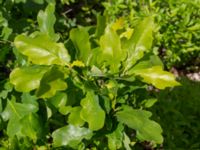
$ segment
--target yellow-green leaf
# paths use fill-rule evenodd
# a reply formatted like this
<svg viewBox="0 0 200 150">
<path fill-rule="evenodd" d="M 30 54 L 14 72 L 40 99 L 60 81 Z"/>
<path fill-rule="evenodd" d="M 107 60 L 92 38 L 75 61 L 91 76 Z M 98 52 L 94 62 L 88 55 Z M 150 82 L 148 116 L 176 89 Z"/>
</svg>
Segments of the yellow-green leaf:
<svg viewBox="0 0 200 150">
<path fill-rule="evenodd" d="M 14 43 L 19 52 L 28 57 L 29 62 L 30 60 L 33 64 L 44 65 L 52 65 L 54 64 L 61 65 L 63 66 L 68 64 L 70 60 L 70 57 L 68 53 L 66 48 L 65 48 L 64 44 L 60 43 L 53 42 L 47 35 L 38 35 L 35 37 L 30 37 L 23 35 L 19 35 L 15 38 Z"/>
<path fill-rule="evenodd" d="M 135 74 L 140 76 L 141 78 L 142 76 L 142 81 L 153 85 L 154 86 L 159 89 L 163 89 L 167 87 L 171 87 L 176 86 L 181 84 L 175 80 L 175 76 L 171 73 L 166 71 L 163 71 L 162 66 L 154 66 L 151 68 L 143 69 L 139 70 L 135 70 L 134 72 Z"/>
<path fill-rule="evenodd" d="M 48 67 L 38 66 L 33 66 L 31 67 L 16 68 L 11 72 L 10 77 L 10 82 L 14 85 L 16 90 L 22 92 L 28 92 L 30 91 L 38 88 L 40 84 L 40 82 L 43 76 L 48 69 Z"/>
</svg>

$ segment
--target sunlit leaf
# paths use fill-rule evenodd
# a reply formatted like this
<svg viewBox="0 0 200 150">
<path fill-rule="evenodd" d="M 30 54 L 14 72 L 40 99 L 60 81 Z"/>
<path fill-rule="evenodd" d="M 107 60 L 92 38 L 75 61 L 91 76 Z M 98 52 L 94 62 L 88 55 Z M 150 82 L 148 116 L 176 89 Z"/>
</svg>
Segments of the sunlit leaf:
<svg viewBox="0 0 200 150">
<path fill-rule="evenodd" d="M 47 71 L 48 67 L 38 66 L 33 66 L 31 67 L 16 68 L 11 72 L 10 77 L 10 82 L 14 85 L 16 90 L 22 92 L 28 92 L 35 89 L 39 87 L 40 83 L 40 81 L 45 73 Z"/>
<path fill-rule="evenodd" d="M 110 67 L 110 69 L 112 73 L 115 73 L 119 71 L 120 63 L 124 59 L 125 55 L 126 54 L 122 51 L 121 46 L 120 38 L 114 30 L 109 26 L 107 26 L 105 30 L 105 32 L 103 36 L 101 36 L 100 41 L 100 51 L 98 55 L 98 62 L 100 63 L 105 62 L 107 66 L 108 64 Z"/>
<path fill-rule="evenodd" d="M 155 87 L 159 89 L 163 89 L 167 87 L 171 87 L 180 85 L 180 83 L 175 80 L 175 76 L 172 73 L 165 71 L 164 72 L 161 66 L 153 66 L 155 67 L 145 69 L 137 70 L 134 72 L 135 74 L 140 76 L 142 77 L 142 81 L 143 81 L 150 84 L 154 85 Z"/>
<path fill-rule="evenodd" d="M 53 143 L 54 147 L 65 146 L 75 147 L 76 146 L 84 139 L 90 139 L 92 136 L 92 131 L 88 129 L 83 127 L 79 127 L 71 125 L 70 125 L 63 127 L 56 130 L 52 133 L 53 141 Z"/>
<path fill-rule="evenodd" d="M 58 35 L 54 33 L 54 25 L 56 21 L 56 18 L 54 14 L 55 8 L 55 4 L 51 3 L 49 3 L 45 10 L 46 11 L 42 11 L 42 9 L 38 14 L 37 19 L 39 26 L 40 31 L 43 33 L 48 35 L 52 40 L 56 41 L 60 38 L 59 37 Z"/>
<path fill-rule="evenodd" d="M 125 70 L 127 70 L 131 68 L 136 62 L 144 56 L 144 52 L 148 52 L 151 47 L 153 39 L 152 33 L 154 29 L 154 23 L 153 18 L 154 17 L 150 16 L 148 17 L 147 17 L 140 22 L 134 30 L 134 31 L 131 37 L 128 41 L 124 43 L 123 48 L 127 50 L 128 52 L 128 58 L 126 62 Z"/>
<path fill-rule="evenodd" d="M 101 129 L 104 125 L 105 117 L 105 113 L 104 111 L 99 104 L 99 99 L 97 95 L 95 95 L 93 91 L 88 91 L 85 98 L 81 100 L 81 104 L 82 108 L 81 113 L 81 117 L 84 121 L 88 122 L 90 130 L 97 130 Z"/>
<path fill-rule="evenodd" d="M 67 50 L 62 43 L 56 43 L 51 40 L 48 36 L 44 35 L 38 35 L 35 37 L 30 37 L 23 35 L 18 35 L 15 39 L 14 43 L 19 52 L 28 57 L 28 60 L 32 62 L 33 64 L 44 65 L 52 65 L 54 64 L 61 65 L 63 66 L 68 64 L 70 60 L 70 57 L 67 51 Z"/>
</svg>

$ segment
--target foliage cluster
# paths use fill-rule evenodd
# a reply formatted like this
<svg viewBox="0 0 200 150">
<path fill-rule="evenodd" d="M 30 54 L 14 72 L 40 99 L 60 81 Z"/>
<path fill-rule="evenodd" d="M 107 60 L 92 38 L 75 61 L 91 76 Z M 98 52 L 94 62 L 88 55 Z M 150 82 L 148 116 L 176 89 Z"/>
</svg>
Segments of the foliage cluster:
<svg viewBox="0 0 200 150">
<path fill-rule="evenodd" d="M 160 115 L 156 110 L 151 108 L 157 100 L 151 87 L 162 90 L 168 87 L 180 85 L 172 74 L 164 70 L 164 66 L 159 57 L 155 55 L 158 49 L 165 44 L 163 39 L 171 40 L 163 30 L 168 30 L 163 22 L 167 22 L 168 17 L 162 16 L 161 3 L 148 1 L 117 0 L 109 1 L 97 0 L 93 1 L 63 0 L 58 1 L 50 0 L 0 0 L 0 29 L 1 33 L 0 58 L 0 76 L 1 82 L 0 91 L 0 145 L 2 149 L 72 149 L 122 149 L 159 148 L 163 142 L 162 129 L 160 125 L 151 119 L 153 114 L 153 118 L 159 122 L 167 132 L 166 125 L 155 116 Z M 163 131 L 167 141 L 172 139 L 167 133 Z M 173 147 L 172 143 L 164 144 Z M 158 102 L 157 108 L 161 107 Z"/>
</svg>

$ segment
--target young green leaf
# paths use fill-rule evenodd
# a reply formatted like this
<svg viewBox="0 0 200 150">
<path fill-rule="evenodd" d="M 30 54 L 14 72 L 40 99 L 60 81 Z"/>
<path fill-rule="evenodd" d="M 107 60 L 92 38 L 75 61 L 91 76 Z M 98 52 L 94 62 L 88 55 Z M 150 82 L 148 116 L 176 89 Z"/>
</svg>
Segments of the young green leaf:
<svg viewBox="0 0 200 150">
<path fill-rule="evenodd" d="M 105 30 L 105 32 L 103 36 L 101 36 L 100 41 L 100 45 L 101 51 L 100 51 L 98 59 L 99 63 L 105 62 L 107 66 L 108 65 L 109 65 L 112 73 L 115 73 L 119 71 L 120 63 L 120 62 L 124 60 L 125 56 L 125 54 L 122 50 L 121 47 L 121 43 L 120 38 L 114 30 L 109 26 L 107 26 Z"/>
<path fill-rule="evenodd" d="M 47 35 L 38 35 L 34 37 L 30 37 L 23 35 L 19 35 L 15 38 L 14 43 L 19 52 L 28 57 L 28 60 L 32 62 L 33 64 L 44 65 L 51 65 L 55 64 L 64 66 L 68 64 L 70 60 L 70 57 L 67 50 L 64 45 L 65 44 L 53 42 Z"/>
<path fill-rule="evenodd" d="M 156 143 L 160 144 L 163 142 L 163 138 L 161 134 L 162 132 L 162 130 L 159 124 L 149 119 L 150 116 L 152 115 L 151 112 L 143 110 L 132 109 L 131 107 L 127 106 L 122 108 L 124 109 L 120 111 L 116 114 L 118 121 L 125 124 L 129 127 L 136 130 L 137 138 L 142 141 L 152 141 Z"/>
<path fill-rule="evenodd" d="M 81 103 L 82 109 L 80 113 L 81 117 L 84 121 L 88 122 L 90 130 L 97 130 L 101 129 L 104 125 L 105 117 L 105 113 L 104 111 L 99 104 L 99 99 L 97 95 L 92 91 L 88 91 L 85 98 L 81 100 Z"/>
<path fill-rule="evenodd" d="M 154 85 L 155 87 L 159 89 L 163 89 L 167 87 L 171 87 L 180 85 L 180 83 L 175 80 L 175 76 L 172 73 L 165 71 L 164 72 L 161 66 L 153 66 L 155 67 L 145 69 L 137 70 L 134 71 L 135 75 L 138 75 L 142 77 L 143 78 L 142 81 L 143 81 L 150 84 Z"/>
<path fill-rule="evenodd" d="M 42 11 L 42 9 L 38 14 L 37 19 L 39 26 L 40 31 L 43 33 L 48 35 L 53 41 L 57 41 L 59 38 L 59 37 L 56 33 L 55 35 L 54 29 L 54 25 L 56 21 L 56 18 L 54 14 L 55 8 L 55 4 L 51 3 L 49 3 L 45 10 L 46 11 Z"/>
<path fill-rule="evenodd" d="M 153 39 L 152 33 L 154 28 L 154 23 L 153 18 L 154 17 L 150 16 L 148 17 L 147 17 L 138 24 L 136 28 L 135 28 L 133 33 L 130 39 L 123 43 L 123 48 L 127 50 L 128 54 L 128 58 L 125 65 L 125 69 L 126 71 L 132 67 L 136 62 L 144 56 L 144 52 L 148 52 L 151 47 Z"/>
</svg>

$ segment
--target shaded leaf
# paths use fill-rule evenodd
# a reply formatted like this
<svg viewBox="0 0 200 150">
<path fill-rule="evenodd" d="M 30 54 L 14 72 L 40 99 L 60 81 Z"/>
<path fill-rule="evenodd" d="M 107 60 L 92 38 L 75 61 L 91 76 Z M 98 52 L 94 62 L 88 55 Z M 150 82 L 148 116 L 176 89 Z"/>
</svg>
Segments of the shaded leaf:
<svg viewBox="0 0 200 150">
<path fill-rule="evenodd" d="M 26 136 L 30 138 L 31 138 L 35 143 L 37 139 L 41 136 L 42 132 L 42 126 L 39 119 L 38 115 L 34 113 L 31 113 L 25 116 L 20 120 L 21 128 L 21 132 L 23 136 Z"/>
<path fill-rule="evenodd" d="M 111 133 L 107 135 L 106 135 L 108 139 L 108 146 L 110 150 L 116 150 L 121 148 L 122 147 L 123 135 L 124 126 L 122 124 L 118 124 L 117 128 Z"/>
<path fill-rule="evenodd" d="M 59 108 L 66 105 L 67 101 L 67 95 L 65 93 L 61 92 L 57 92 L 57 94 L 55 96 L 48 100 L 48 102 L 49 102 L 55 106 L 57 108 Z"/>
<path fill-rule="evenodd" d="M 67 88 L 67 84 L 64 80 L 65 76 L 63 72 L 57 67 L 55 67 L 57 66 L 53 67 L 47 72 L 46 72 L 41 80 L 39 89 L 37 91 L 37 96 L 43 98 L 49 98 L 55 95 L 57 91 L 65 90 Z"/>
<path fill-rule="evenodd" d="M 86 122 L 80 117 L 80 113 L 82 108 L 79 106 L 75 107 L 73 107 L 70 114 L 68 118 L 68 123 L 76 126 L 81 126 Z"/>
</svg>

